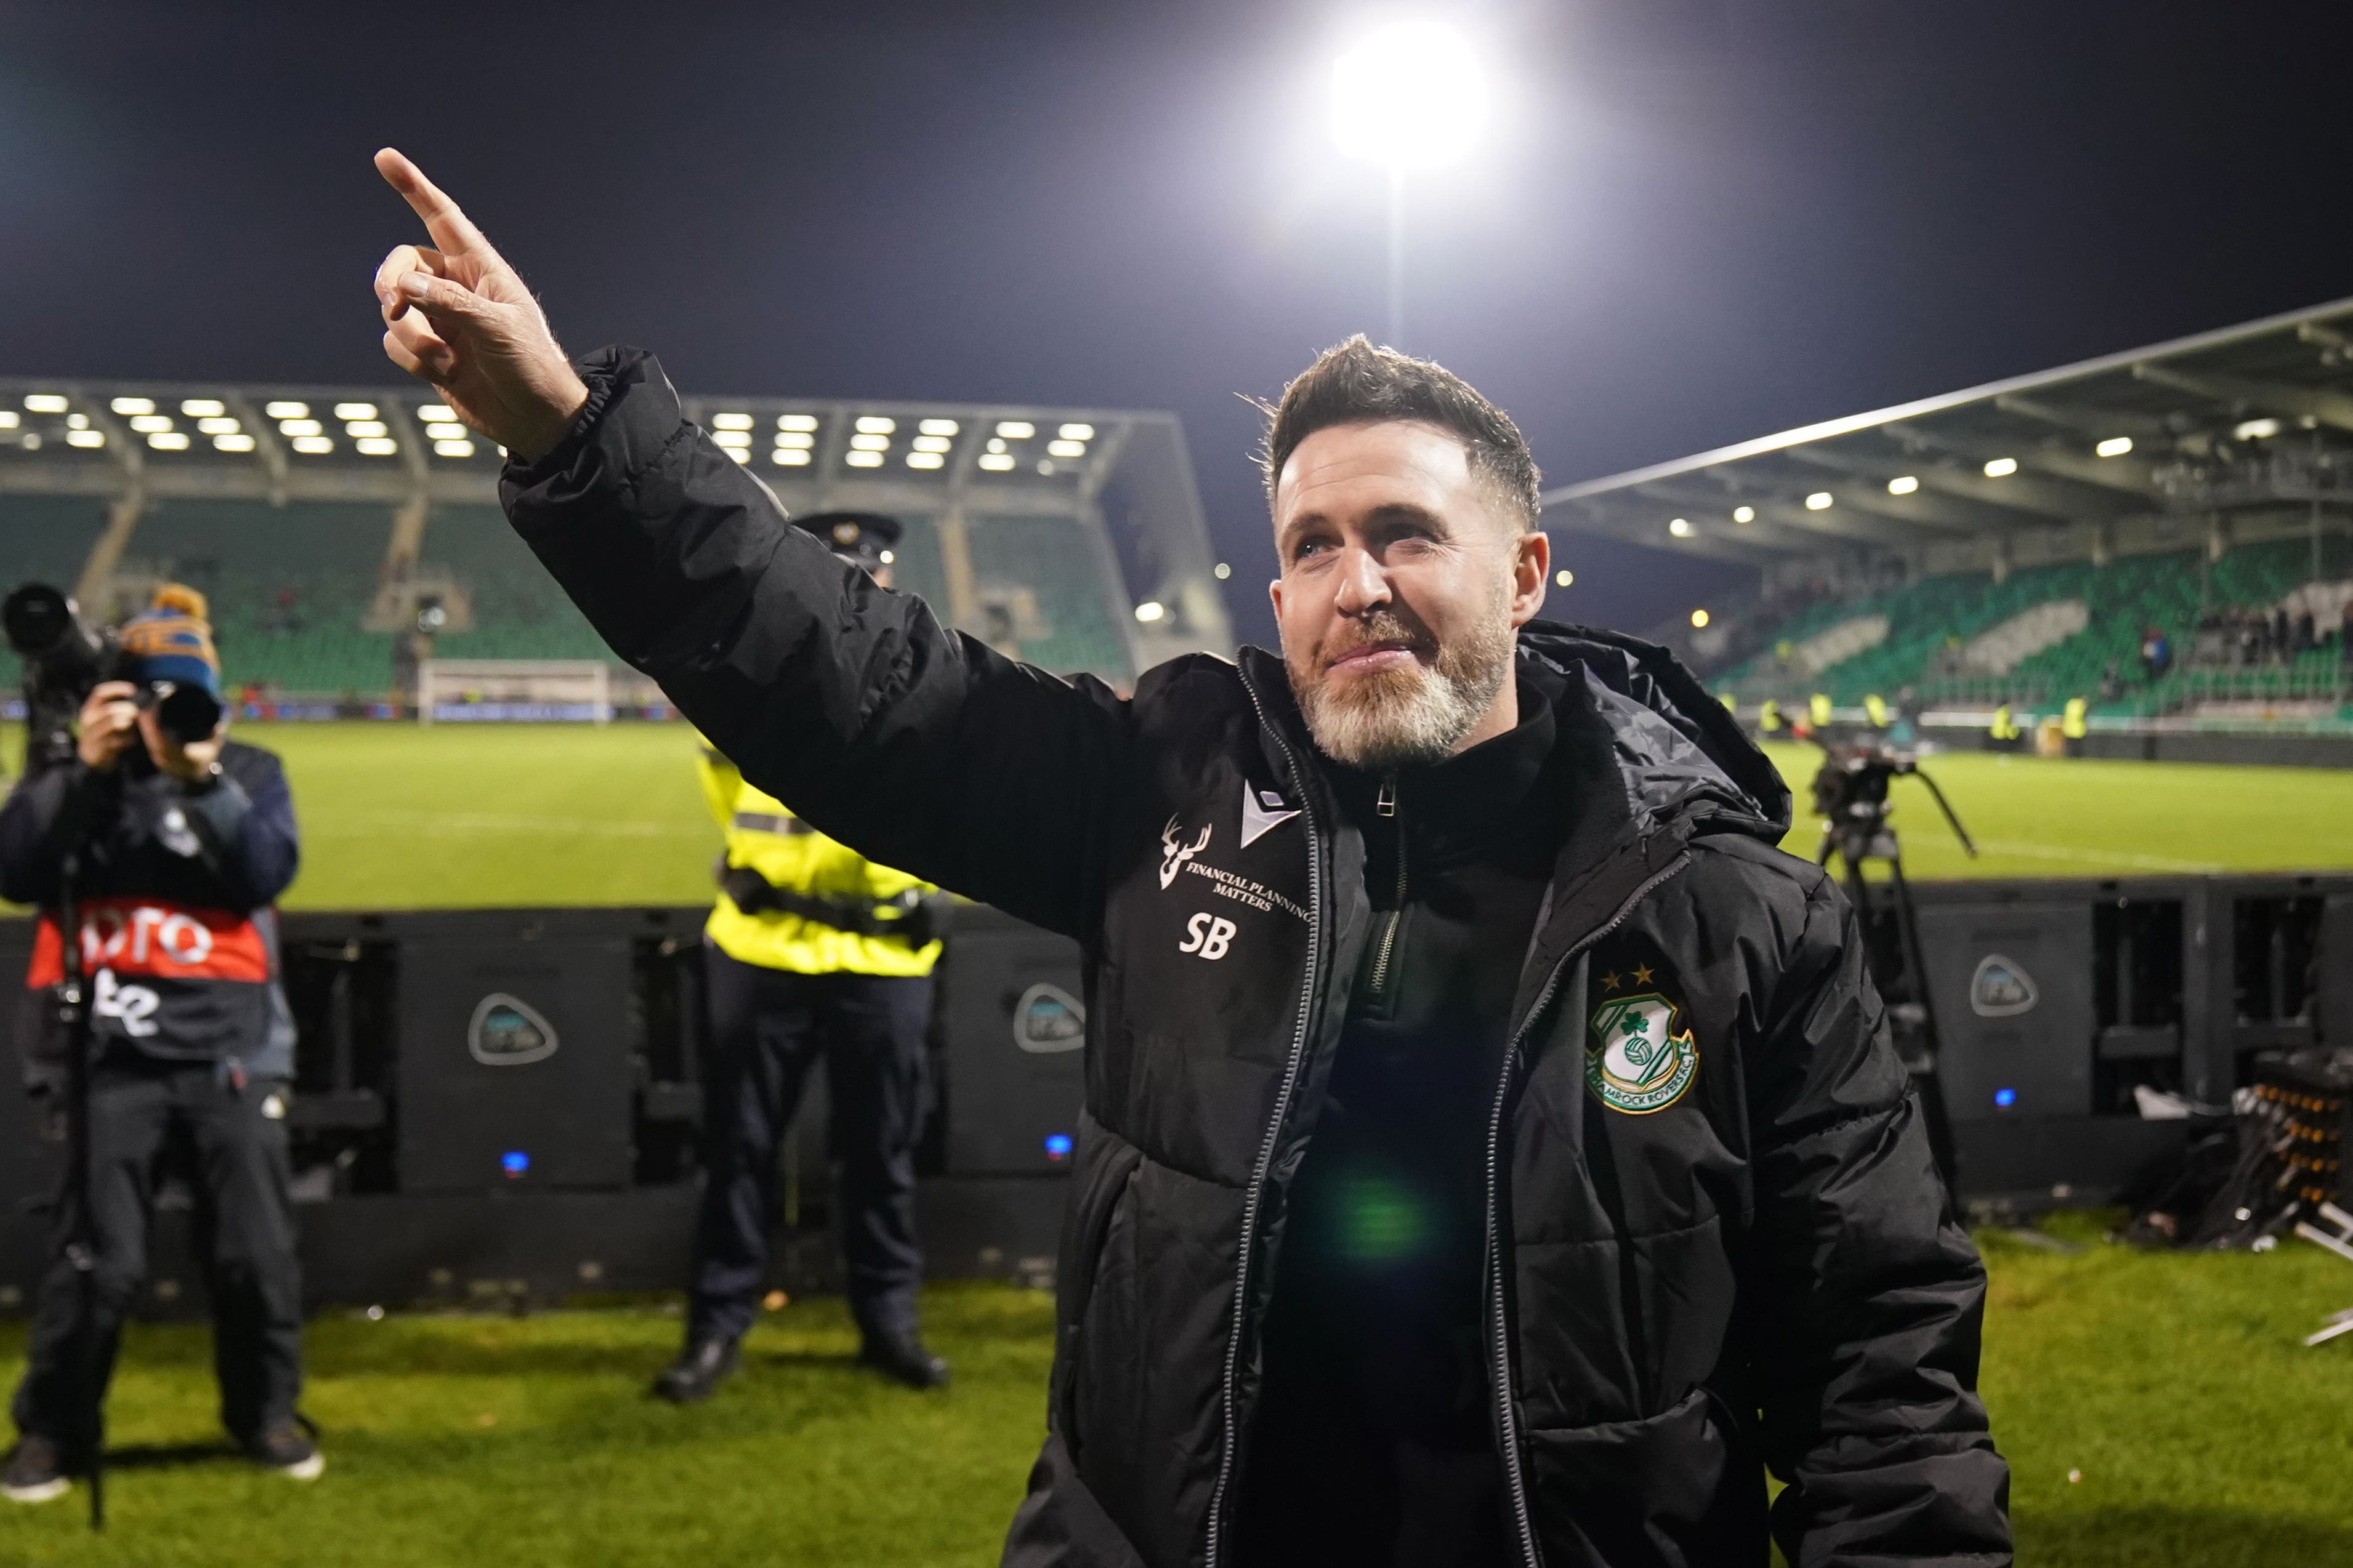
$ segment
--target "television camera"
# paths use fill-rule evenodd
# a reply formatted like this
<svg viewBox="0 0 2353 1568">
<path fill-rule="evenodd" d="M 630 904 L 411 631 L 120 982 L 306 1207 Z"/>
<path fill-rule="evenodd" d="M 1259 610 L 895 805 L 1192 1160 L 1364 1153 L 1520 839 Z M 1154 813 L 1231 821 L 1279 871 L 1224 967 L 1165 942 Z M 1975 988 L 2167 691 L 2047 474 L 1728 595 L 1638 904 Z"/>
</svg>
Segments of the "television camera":
<svg viewBox="0 0 2353 1568">
<path fill-rule="evenodd" d="M 134 664 L 121 647 L 117 627 L 85 621 L 72 597 L 51 584 L 27 582 L 11 590 L 0 603 L 0 627 L 12 649 L 24 659 L 23 687 L 27 725 L 26 773 L 69 761 L 75 752 L 74 724 L 81 706 L 95 687 L 109 680 L 130 679 Z M 223 710 L 219 700 L 201 687 L 167 681 L 140 682 L 135 700 L 142 708 L 153 708 L 162 731 L 184 745 L 209 738 L 219 724 Z"/>
</svg>

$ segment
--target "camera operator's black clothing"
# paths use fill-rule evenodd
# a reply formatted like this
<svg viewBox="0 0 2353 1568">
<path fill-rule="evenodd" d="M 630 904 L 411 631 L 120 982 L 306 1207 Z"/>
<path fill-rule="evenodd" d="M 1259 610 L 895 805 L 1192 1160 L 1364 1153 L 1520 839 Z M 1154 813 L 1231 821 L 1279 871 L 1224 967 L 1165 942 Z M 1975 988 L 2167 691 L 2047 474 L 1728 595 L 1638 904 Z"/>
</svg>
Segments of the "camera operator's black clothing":
<svg viewBox="0 0 2353 1568">
<path fill-rule="evenodd" d="M 754 1320 L 768 1276 L 778 1152 L 812 1066 L 824 1063 L 832 1118 L 831 1142 L 842 1163 L 842 1236 L 853 1317 L 870 1338 L 913 1331 L 923 1261 L 914 1226 L 914 1152 L 922 1121 L 932 979 L 841 972 L 810 974 L 745 963 L 708 944 L 704 955 L 713 1048 L 705 1092 L 707 1178 L 698 1224 L 688 1343 L 740 1338 Z"/>
<path fill-rule="evenodd" d="M 121 1327 L 146 1277 L 147 1240 L 158 1155 L 171 1141 L 192 1155 L 199 1246 L 205 1255 L 222 1421 L 233 1436 L 247 1442 L 292 1416 L 300 1392 L 301 1304 L 294 1217 L 288 1194 L 287 1089 L 283 1080 L 239 1077 L 224 1063 L 164 1062 L 117 1046 L 100 1061 L 90 1079 L 91 1204 L 97 1246 L 93 1320 L 84 1321 L 79 1277 L 61 1253 L 74 1216 L 59 1213 L 58 1255 L 42 1281 L 27 1351 L 28 1367 L 10 1411 L 19 1429 L 49 1436 L 73 1456 L 86 1453 L 93 1436 L 90 1423 L 111 1376 Z"/>
<path fill-rule="evenodd" d="M 881 590 L 780 516 L 774 496 L 691 424 L 649 356 L 623 349 L 585 362 L 589 403 L 557 448 L 501 476 L 509 517 L 602 635 L 759 786 L 860 853 L 1079 940 L 1084 954 L 1088 1075 L 1060 1263 L 1048 1436 L 1006 1548 L 1018 1568 L 1229 1568 L 1270 1364 L 1269 1309 L 1291 1245 L 1300 1173 L 1322 1131 L 1365 952 L 1385 926 L 1366 882 L 1378 847 L 1339 802 L 1272 654 L 1182 658 L 1142 675 L 1132 698 L 1018 665 L 939 624 L 918 598 Z M 1514 980 L 1482 1137 L 1480 1204 L 1482 1382 L 1514 1563 L 1708 1568 L 1765 1563 L 1767 1466 L 1788 1483 L 1770 1504 L 1774 1531 L 1797 1563 L 2007 1563 L 2006 1475 L 1974 1388 L 1985 1276 L 1964 1231 L 1948 1221 L 1918 1101 L 1892 1047 L 1852 909 L 1820 869 L 1780 852 L 1788 791 L 1719 703 L 1663 650 L 1608 631 L 1534 622 L 1518 634 L 1518 668 L 1557 727 L 1546 784 L 1563 832 Z"/>
<path fill-rule="evenodd" d="M 1358 966 L 1317 1130 L 1296 1178 L 1265 1331 L 1264 1382 L 1239 1500 L 1233 1559 L 1265 1568 L 1324 1562 L 1414 1568 L 1500 1568 L 1510 1561 L 1504 1483 L 1487 1406 L 1482 1323 L 1485 1132 L 1513 994 L 1560 838 L 1556 792 L 1537 789 L 1556 732 L 1550 705 L 1530 687 L 1517 729 L 1438 765 L 1386 780 L 1333 768 L 1334 804 L 1366 841 L 1364 884 L 1375 926 Z"/>
<path fill-rule="evenodd" d="M 87 1387 L 92 1345 L 109 1371 L 121 1322 L 144 1276 L 156 1157 L 168 1144 L 192 1150 L 211 1288 L 224 1420 L 245 1440 L 291 1416 L 299 1387 L 300 1283 L 290 1199 L 286 1127 L 293 1031 L 280 984 L 274 900 L 293 879 L 299 849 L 290 795 L 276 756 L 232 741 L 222 747 L 220 779 L 194 792 L 158 771 L 137 745 L 109 773 L 69 763 L 22 781 L 0 807 L 0 897 L 45 906 L 27 984 L 46 987 L 61 976 L 63 953 L 55 910 L 67 856 L 79 846 L 76 889 L 91 1012 L 91 1210 L 98 1256 L 95 1322 L 82 1323 L 79 1279 L 61 1255 L 73 1218 L 61 1200 L 58 1261 L 45 1279 L 14 1414 L 19 1425 L 74 1448 L 86 1445 L 106 1375 Z M 61 1092 L 68 1076 L 63 1040 L 53 1028 L 27 1044 L 26 1079 L 37 1092 Z"/>
<path fill-rule="evenodd" d="M 81 845 L 79 886 L 87 966 L 95 983 L 92 1029 L 99 1044 L 120 1041 L 148 1056 L 172 1060 L 237 1058 L 251 1077 L 291 1077 L 292 1028 L 278 984 L 278 941 L 272 901 L 293 880 L 300 852 L 290 795 L 276 755 L 230 740 L 223 745 L 218 784 L 195 794 L 157 770 L 135 744 L 113 770 L 100 773 L 73 762 L 22 780 L 0 807 L 0 898 L 48 909 L 58 900 L 66 852 Z M 54 984 L 61 961 L 54 917 L 44 916 L 28 984 Z M 26 1064 L 35 1077 L 59 1072 L 53 1062 Z"/>
</svg>

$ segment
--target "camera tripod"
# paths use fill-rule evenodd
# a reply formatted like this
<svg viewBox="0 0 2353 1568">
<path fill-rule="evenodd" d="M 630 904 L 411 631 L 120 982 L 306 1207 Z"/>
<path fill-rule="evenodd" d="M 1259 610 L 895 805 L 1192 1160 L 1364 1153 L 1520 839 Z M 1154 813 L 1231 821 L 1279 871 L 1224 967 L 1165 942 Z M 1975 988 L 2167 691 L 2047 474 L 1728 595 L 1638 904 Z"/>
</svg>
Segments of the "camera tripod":
<svg viewBox="0 0 2353 1568">
<path fill-rule="evenodd" d="M 1918 768 L 1916 761 L 1873 737 L 1844 747 L 1821 740 L 1826 758 L 1812 784 L 1816 809 L 1825 821 L 1817 863 L 1826 868 L 1834 853 L 1844 864 L 1846 885 L 1863 935 L 1866 963 L 1887 1009 L 1894 1043 L 1920 1095 L 1932 1154 L 1946 1186 L 1948 1213 L 1957 1202 L 1957 1173 L 1950 1124 L 1937 1072 L 1939 1041 L 1918 930 L 1917 912 L 1903 867 L 1900 839 L 1889 818 L 1888 786 L 1896 776 L 1912 776 L 1925 784 L 1968 856 L 1976 858 L 1976 847 L 1934 779 Z M 1884 914 L 1873 905 L 1865 868 L 1873 861 L 1885 866 L 1890 896 Z"/>
</svg>

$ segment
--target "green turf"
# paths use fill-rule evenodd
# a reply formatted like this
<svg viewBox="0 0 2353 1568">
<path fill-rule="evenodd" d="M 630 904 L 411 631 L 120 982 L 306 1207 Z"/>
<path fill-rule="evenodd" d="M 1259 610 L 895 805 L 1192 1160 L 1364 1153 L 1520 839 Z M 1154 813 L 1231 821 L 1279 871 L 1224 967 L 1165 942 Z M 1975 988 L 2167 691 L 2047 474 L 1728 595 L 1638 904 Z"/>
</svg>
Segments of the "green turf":
<svg viewBox="0 0 2353 1568">
<path fill-rule="evenodd" d="M 679 724 L 436 726 L 358 723 L 244 725 L 238 733 L 284 755 L 305 838 L 304 870 L 285 902 L 290 908 L 349 909 L 697 903 L 710 897 L 709 864 L 720 843 L 694 781 L 692 732 Z M 2353 868 L 2353 773 L 2317 769 L 2052 760 L 1962 752 L 1926 762 L 1985 853 L 1967 860 L 1919 783 L 1897 781 L 1894 816 L 1914 877 L 2086 877 Z M 1768 748 L 1798 794 L 1799 816 L 1787 847 L 1810 857 L 1820 840 L 1806 786 L 1820 753 L 1804 745 Z"/>
<path fill-rule="evenodd" d="M 218 1448 L 203 1330 L 186 1325 L 133 1329 L 112 1405 L 113 1441 L 132 1451 L 111 1489 L 114 1525 L 103 1542 L 82 1533 L 79 1500 L 0 1513 L 0 1568 L 170 1563 L 178 1568 L 428 1568 L 440 1563 L 703 1568 L 715 1564 L 990 1564 L 1039 1436 L 1052 1324 L 1049 1297 L 997 1285 L 950 1285 L 926 1292 L 926 1331 L 957 1373 L 944 1394 L 906 1394 L 849 1366 L 855 1334 L 838 1300 L 801 1302 L 763 1320 L 747 1342 L 747 1372 L 706 1408 L 681 1412 L 648 1400 L 642 1386 L 674 1347 L 678 1318 L 650 1310 L 564 1312 L 528 1319 L 330 1313 L 310 1330 L 310 1411 L 327 1429 L 328 1475 L 309 1487 L 255 1473 Z M 2092 1216 L 2056 1216 L 2050 1228 L 2084 1248 L 2064 1257 L 1989 1232 L 1980 1237 L 1993 1278 L 1983 1384 L 2000 1446 L 2011 1461 L 2021 1562 L 2046 1568 L 2268 1568 L 2353 1562 L 2353 1341 L 2306 1351 L 2299 1338 L 2353 1299 L 2353 1268 L 2300 1242 L 2266 1256 L 2143 1255 L 2104 1241 Z M 0 1356 L 21 1354 L 22 1324 L 0 1327 Z"/>
</svg>

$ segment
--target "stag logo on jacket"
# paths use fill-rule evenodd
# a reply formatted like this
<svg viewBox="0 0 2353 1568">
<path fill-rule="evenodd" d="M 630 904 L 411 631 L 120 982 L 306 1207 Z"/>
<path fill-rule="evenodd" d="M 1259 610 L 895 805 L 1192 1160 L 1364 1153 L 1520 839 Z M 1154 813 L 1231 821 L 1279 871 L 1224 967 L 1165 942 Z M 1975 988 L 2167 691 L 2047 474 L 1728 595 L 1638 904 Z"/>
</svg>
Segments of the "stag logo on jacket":
<svg viewBox="0 0 2353 1568">
<path fill-rule="evenodd" d="M 560 1042 L 556 1031 L 542 1014 L 520 999 L 501 992 L 483 996 L 472 1013 L 467 1037 L 470 1053 L 476 1061 L 489 1067 L 513 1067 L 542 1061 L 556 1054 Z"/>
<path fill-rule="evenodd" d="M 1587 1070 L 1588 1087 L 1607 1107 L 1630 1114 L 1649 1114 L 1670 1107 L 1685 1092 L 1695 1076 L 1698 1056 L 1694 1037 L 1678 1006 L 1653 990 L 1603 998 L 1593 1013 Z M 1649 970 L 1638 967 L 1633 973 L 1647 980 Z"/>
<path fill-rule="evenodd" d="M 2039 989 L 2026 971 L 2015 961 L 1999 953 L 1989 953 L 1978 963 L 1968 990 L 1971 1010 L 1982 1017 L 2001 1017 L 2018 1016 L 2032 1010 L 2039 1001 Z"/>
<path fill-rule="evenodd" d="M 1173 815 L 1164 828 L 1161 840 L 1166 854 L 1159 868 L 1159 886 L 1165 890 L 1170 887 L 1184 866 L 1207 847 L 1211 837 L 1212 826 L 1205 824 L 1195 842 L 1187 847 L 1180 844 L 1181 831 L 1179 818 Z"/>
<path fill-rule="evenodd" d="M 1043 983 L 1031 985 L 1021 994 L 1013 1011 L 1012 1030 L 1015 1045 L 1024 1052 L 1034 1054 L 1054 1054 L 1078 1049 L 1084 1045 L 1085 1014 L 1082 1005 L 1057 986 Z"/>
</svg>

